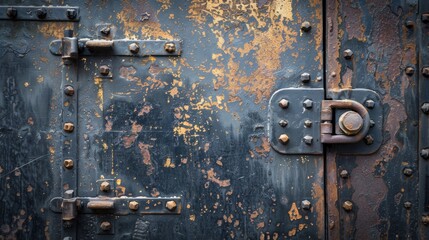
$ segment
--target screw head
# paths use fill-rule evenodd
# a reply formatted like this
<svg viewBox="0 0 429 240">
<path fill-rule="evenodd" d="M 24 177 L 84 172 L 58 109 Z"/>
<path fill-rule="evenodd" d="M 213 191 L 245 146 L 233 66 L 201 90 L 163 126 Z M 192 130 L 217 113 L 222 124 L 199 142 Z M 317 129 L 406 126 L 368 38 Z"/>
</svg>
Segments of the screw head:
<svg viewBox="0 0 429 240">
<path fill-rule="evenodd" d="M 74 163 L 72 159 L 65 159 L 63 163 L 64 167 L 67 169 L 72 169 L 74 165 Z"/>
<path fill-rule="evenodd" d="M 302 73 L 300 79 L 301 77 L 301 81 L 304 83 L 308 83 L 309 82 L 311 78 L 309 73 Z"/>
<path fill-rule="evenodd" d="M 371 135 L 367 135 L 364 139 L 365 144 L 369 145 L 373 144 L 374 140 L 372 136 Z"/>
<path fill-rule="evenodd" d="M 414 22 L 410 20 L 409 20 L 405 22 L 405 26 L 409 29 L 415 28 L 414 27 Z"/>
<path fill-rule="evenodd" d="M 289 138 L 287 134 L 281 134 L 278 139 L 282 144 L 286 144 L 289 140 Z"/>
<path fill-rule="evenodd" d="M 100 190 L 104 192 L 107 192 L 111 190 L 111 187 L 109 182 L 105 181 L 101 183 L 100 186 Z"/>
<path fill-rule="evenodd" d="M 428 159 L 429 157 L 429 149 L 425 148 L 426 149 L 422 149 L 420 153 L 420 156 L 425 159 Z"/>
<path fill-rule="evenodd" d="M 64 131 L 69 133 L 73 132 L 74 128 L 74 124 L 69 122 L 65 122 L 67 123 L 64 123 L 63 128 Z"/>
<path fill-rule="evenodd" d="M 375 120 L 374 122 L 371 118 L 370 123 L 370 128 L 374 127 L 375 125 Z"/>
<path fill-rule="evenodd" d="M 307 120 L 304 121 L 304 126 L 308 128 L 312 127 L 312 121 L 307 119 Z"/>
<path fill-rule="evenodd" d="M 289 101 L 285 99 L 281 99 L 278 104 L 279 104 L 280 107 L 285 109 L 286 108 L 288 107 L 289 103 Z"/>
<path fill-rule="evenodd" d="M 313 101 L 309 99 L 307 99 L 303 102 L 303 106 L 307 109 L 309 109 L 313 107 Z"/>
<path fill-rule="evenodd" d="M 301 203 L 301 207 L 306 210 L 309 210 L 311 207 L 311 202 L 307 200 L 303 200 Z"/>
<path fill-rule="evenodd" d="M 109 75 L 110 71 L 110 69 L 107 65 L 103 65 L 99 67 L 99 71 L 101 75 L 105 76 Z"/>
<path fill-rule="evenodd" d="M 68 85 L 66 86 L 65 86 L 64 90 L 64 94 L 66 94 L 68 96 L 73 96 L 75 92 L 74 88 L 72 86 Z"/>
<path fill-rule="evenodd" d="M 412 76 L 415 72 L 415 69 L 413 67 L 409 66 L 405 68 L 405 72 L 408 76 Z"/>
<path fill-rule="evenodd" d="M 128 47 L 129 51 L 134 54 L 137 54 L 139 52 L 140 48 L 138 44 L 136 43 L 131 43 Z"/>
<path fill-rule="evenodd" d="M 308 21 L 304 21 L 301 25 L 301 30 L 305 32 L 307 32 L 311 30 L 311 25 Z"/>
<path fill-rule="evenodd" d="M 351 211 L 353 208 L 353 203 L 350 201 L 345 201 L 342 206 L 344 210 L 349 211 Z"/>
<path fill-rule="evenodd" d="M 429 112 L 429 103 L 423 103 L 421 107 L 421 109 L 423 113 L 428 114 Z"/>
<path fill-rule="evenodd" d="M 353 51 L 349 49 L 346 49 L 343 53 L 344 58 L 348 60 L 349 60 L 351 59 L 353 55 Z"/>
<path fill-rule="evenodd" d="M 340 176 L 343 178 L 348 178 L 349 176 L 349 174 L 347 170 L 343 170 L 340 172 Z"/>
<path fill-rule="evenodd" d="M 412 169 L 407 167 L 408 168 L 404 168 L 403 170 L 403 174 L 408 177 L 412 176 L 413 172 L 413 170 Z"/>
<path fill-rule="evenodd" d="M 130 202 L 129 203 L 129 209 L 133 211 L 139 210 L 138 209 L 139 207 L 139 203 L 136 201 L 132 201 Z"/>
<path fill-rule="evenodd" d="M 176 51 L 176 47 L 175 43 L 171 42 L 167 42 L 166 44 L 165 42 L 164 49 L 165 51 L 169 53 L 174 53 Z"/>
<path fill-rule="evenodd" d="M 104 231 L 109 231 L 112 227 L 111 223 L 106 221 L 104 221 L 100 224 L 100 228 Z"/>
<path fill-rule="evenodd" d="M 36 10 L 36 15 L 39 19 L 43 19 L 46 18 L 47 14 L 47 10 L 45 8 L 41 8 Z"/>
<path fill-rule="evenodd" d="M 11 18 L 16 18 L 17 16 L 17 9 L 12 7 L 10 7 L 6 10 L 8 11 L 6 12 L 8 17 Z"/>
<path fill-rule="evenodd" d="M 429 23 L 429 13 L 423 13 L 421 17 L 423 23 L 427 23 L 425 24 Z"/>
<path fill-rule="evenodd" d="M 70 19 L 75 19 L 77 17 L 77 13 L 76 9 L 67 9 L 66 12 L 67 17 Z"/>
<path fill-rule="evenodd" d="M 281 120 L 280 119 L 279 124 L 281 127 L 286 127 L 288 125 L 288 121 L 286 120 Z"/>
<path fill-rule="evenodd" d="M 311 145 L 313 141 L 313 137 L 308 135 L 307 135 L 303 137 L 303 140 L 305 144 L 310 145 Z"/>
<path fill-rule="evenodd" d="M 429 67 L 423 67 L 422 70 L 422 75 L 425 77 L 429 77 Z"/>
<path fill-rule="evenodd" d="M 370 99 L 366 101 L 365 104 L 367 108 L 372 109 L 374 108 L 375 104 L 376 103 L 372 100 Z"/>
<path fill-rule="evenodd" d="M 177 207 L 177 205 L 175 201 L 171 200 L 172 201 L 167 201 L 165 207 L 170 211 L 174 211 Z"/>
<path fill-rule="evenodd" d="M 404 206 L 406 209 L 410 209 L 412 207 L 412 203 L 408 201 L 406 201 L 405 203 L 404 201 Z"/>
</svg>

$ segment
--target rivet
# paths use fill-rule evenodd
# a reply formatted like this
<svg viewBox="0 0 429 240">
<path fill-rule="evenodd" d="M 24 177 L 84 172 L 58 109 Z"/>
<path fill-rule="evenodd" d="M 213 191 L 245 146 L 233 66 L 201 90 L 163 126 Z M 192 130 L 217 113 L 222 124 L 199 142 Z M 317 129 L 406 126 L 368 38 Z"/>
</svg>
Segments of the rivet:
<svg viewBox="0 0 429 240">
<path fill-rule="evenodd" d="M 347 170 L 343 170 L 340 172 L 340 176 L 343 178 L 348 178 L 349 176 L 349 174 Z"/>
<path fill-rule="evenodd" d="M 63 162 L 64 167 L 67 169 L 72 169 L 74 165 L 74 163 L 72 159 L 65 159 Z"/>
<path fill-rule="evenodd" d="M 336 72 L 331 72 L 331 77 L 336 77 Z"/>
<path fill-rule="evenodd" d="M 175 201 L 171 200 L 172 201 L 168 201 L 167 200 L 166 205 L 165 207 L 170 211 L 174 211 L 176 209 L 177 205 Z"/>
<path fill-rule="evenodd" d="M 308 83 L 310 80 L 310 74 L 308 73 L 302 73 L 301 76 L 301 81 L 304 83 Z"/>
<path fill-rule="evenodd" d="M 303 139 L 304 143 L 308 145 L 312 145 L 313 139 L 313 137 L 308 135 L 304 136 Z"/>
<path fill-rule="evenodd" d="M 109 231 L 112 227 L 111 223 L 106 221 L 104 221 L 100 224 L 100 228 L 104 231 Z"/>
<path fill-rule="evenodd" d="M 307 32 L 311 30 L 311 25 L 308 21 L 304 21 L 301 25 L 301 30 L 305 32 Z"/>
<path fill-rule="evenodd" d="M 421 109 L 423 113 L 428 114 L 429 112 L 429 103 L 423 103 L 421 107 Z"/>
<path fill-rule="evenodd" d="M 370 123 L 370 128 L 374 127 L 375 125 L 374 119 L 373 121 L 371 118 Z"/>
<path fill-rule="evenodd" d="M 36 16 L 40 19 L 45 19 L 47 15 L 47 10 L 44 8 L 39 8 L 41 9 L 37 9 L 36 12 Z"/>
<path fill-rule="evenodd" d="M 414 67 L 409 66 L 405 68 L 405 72 L 408 76 L 412 76 L 415 72 L 415 71 Z"/>
<path fill-rule="evenodd" d="M 107 192 L 111 190 L 110 183 L 106 181 L 105 181 L 101 183 L 100 186 L 100 190 L 104 192 Z"/>
<path fill-rule="evenodd" d="M 99 31 L 104 35 L 109 35 L 111 30 L 110 26 L 106 26 L 104 27 Z"/>
<path fill-rule="evenodd" d="M 176 47 L 175 43 L 171 42 L 167 42 L 164 46 L 164 50 L 169 53 L 174 53 L 176 51 Z"/>
<path fill-rule="evenodd" d="M 421 17 L 423 23 L 427 23 L 425 24 L 429 23 L 429 13 L 423 13 Z"/>
<path fill-rule="evenodd" d="M 289 138 L 287 134 L 281 134 L 278 139 L 282 144 L 286 144 L 289 140 Z"/>
<path fill-rule="evenodd" d="M 405 26 L 409 29 L 415 28 L 414 27 L 414 22 L 410 20 L 409 20 L 405 22 Z"/>
<path fill-rule="evenodd" d="M 99 71 L 101 75 L 105 76 L 109 75 L 110 71 L 110 69 L 107 65 L 103 65 L 99 67 Z"/>
<path fill-rule="evenodd" d="M 73 96 L 75 92 L 73 87 L 69 85 L 68 85 L 64 87 L 64 94 L 66 94 L 68 96 Z"/>
<path fill-rule="evenodd" d="M 75 9 L 67 9 L 66 12 L 67 17 L 70 19 L 75 19 L 77 17 L 77 13 Z"/>
<path fill-rule="evenodd" d="M 69 132 L 69 133 L 73 132 L 74 128 L 74 124 L 69 122 L 66 122 L 65 124 L 64 122 L 63 129 L 65 132 Z"/>
<path fill-rule="evenodd" d="M 134 54 L 137 54 L 139 52 L 140 48 L 138 44 L 136 43 L 131 43 L 128 47 L 129 51 Z"/>
<path fill-rule="evenodd" d="M 344 58 L 348 60 L 349 60 L 351 59 L 353 55 L 353 51 L 349 49 L 346 49 L 343 53 Z"/>
<path fill-rule="evenodd" d="M 406 201 L 405 203 L 404 201 L 404 206 L 406 209 L 410 209 L 412 207 L 412 203 L 408 201 Z"/>
<path fill-rule="evenodd" d="M 422 70 L 422 75 L 425 77 L 429 77 L 429 67 L 423 67 Z"/>
<path fill-rule="evenodd" d="M 404 168 L 403 170 L 403 174 L 408 177 L 412 176 L 413 172 L 414 171 L 410 168 Z"/>
<path fill-rule="evenodd" d="M 313 107 L 313 101 L 309 99 L 307 99 L 303 102 L 303 106 L 307 109 L 309 109 Z"/>
<path fill-rule="evenodd" d="M 278 104 L 279 104 L 280 107 L 285 109 L 286 108 L 289 106 L 289 101 L 285 99 L 281 99 Z"/>
<path fill-rule="evenodd" d="M 367 135 L 364 139 L 365 144 L 370 145 L 372 145 L 374 141 L 373 137 L 371 135 Z"/>
<path fill-rule="evenodd" d="M 134 211 L 138 210 L 139 206 L 139 203 L 136 201 L 132 201 L 128 203 L 130 204 L 128 205 L 130 210 Z"/>
<path fill-rule="evenodd" d="M 342 206 L 344 210 L 349 211 L 351 211 L 353 208 L 353 203 L 350 201 L 345 201 Z"/>
<path fill-rule="evenodd" d="M 301 207 L 306 210 L 309 210 L 311 207 L 311 202 L 308 200 L 303 200 L 301 203 Z"/>
<path fill-rule="evenodd" d="M 16 18 L 17 16 L 17 9 L 12 7 L 8 7 L 10 8 L 7 8 L 7 16 L 10 18 Z"/>
<path fill-rule="evenodd" d="M 304 122 L 304 126 L 308 128 L 312 127 L 312 121 L 310 120 L 305 120 Z"/>
<path fill-rule="evenodd" d="M 422 223 L 425 225 L 429 224 L 429 215 L 423 215 L 422 218 Z"/>
<path fill-rule="evenodd" d="M 375 102 L 374 101 L 370 99 L 371 100 L 367 100 L 365 103 L 366 107 L 370 109 L 373 109 L 375 105 Z"/>
<path fill-rule="evenodd" d="M 420 156 L 424 159 L 428 159 L 429 157 L 429 149 L 427 148 L 423 149 L 422 149 L 420 153 Z"/>
<path fill-rule="evenodd" d="M 280 119 L 279 124 L 281 127 L 286 127 L 288 125 L 288 121 L 286 120 L 281 120 Z"/>
</svg>

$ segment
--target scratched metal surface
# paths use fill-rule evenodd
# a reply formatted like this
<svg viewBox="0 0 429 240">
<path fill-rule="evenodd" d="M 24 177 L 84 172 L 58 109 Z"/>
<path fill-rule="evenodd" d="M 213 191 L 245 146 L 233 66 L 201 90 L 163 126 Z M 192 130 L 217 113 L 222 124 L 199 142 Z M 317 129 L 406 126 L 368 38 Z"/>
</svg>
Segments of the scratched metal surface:
<svg viewBox="0 0 429 240">
<path fill-rule="evenodd" d="M 282 1 L 278 0 L 222 1 L 159 1 L 48 1 L 53 5 L 80 6 L 81 18 L 79 23 L 1 21 L 1 68 L 1 130 L 0 193 L 0 239 L 61 239 L 61 215 L 51 213 L 47 206 L 51 198 L 61 196 L 67 185 L 62 185 L 60 173 L 62 168 L 61 115 L 62 102 L 61 75 L 61 58 L 49 53 L 48 42 L 63 37 L 63 29 L 74 29 L 78 37 L 97 37 L 96 24 L 112 23 L 114 39 L 183 39 L 183 54 L 179 57 L 85 57 L 79 59 L 78 99 L 78 131 L 79 148 L 77 196 L 96 196 L 98 178 L 115 179 L 117 194 L 127 196 L 183 196 L 183 209 L 180 216 L 119 216 L 114 223 L 115 235 L 97 235 L 99 218 L 94 215 L 79 215 L 78 220 L 78 239 L 236 239 L 325 238 L 324 180 L 323 156 L 283 156 L 271 150 L 266 133 L 268 101 L 273 92 L 284 87 L 323 87 L 323 81 L 313 81 L 323 74 L 323 21 L 321 1 Z M 95 77 L 102 62 L 112 66 L 112 80 Z M 2 4 L 36 5 L 47 4 L 43 1 L 3 1 Z M 313 80 L 304 86 L 299 77 L 303 71 L 310 73 Z M 302 21 L 311 21 L 312 29 L 307 33 L 300 31 Z M 308 200 L 313 204 L 311 210 L 302 210 L 301 200 Z"/>
</svg>

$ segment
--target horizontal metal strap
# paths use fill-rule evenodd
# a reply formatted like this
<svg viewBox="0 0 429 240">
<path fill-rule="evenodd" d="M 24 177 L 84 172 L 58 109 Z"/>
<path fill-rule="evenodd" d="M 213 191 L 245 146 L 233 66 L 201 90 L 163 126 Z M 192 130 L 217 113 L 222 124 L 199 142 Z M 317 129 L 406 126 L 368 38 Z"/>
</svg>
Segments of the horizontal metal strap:
<svg viewBox="0 0 429 240">
<path fill-rule="evenodd" d="M 0 20 L 28 21 L 80 21 L 80 14 L 79 7 L 65 6 L 6 6 L 2 5 L 4 6 L 0 6 Z"/>
</svg>

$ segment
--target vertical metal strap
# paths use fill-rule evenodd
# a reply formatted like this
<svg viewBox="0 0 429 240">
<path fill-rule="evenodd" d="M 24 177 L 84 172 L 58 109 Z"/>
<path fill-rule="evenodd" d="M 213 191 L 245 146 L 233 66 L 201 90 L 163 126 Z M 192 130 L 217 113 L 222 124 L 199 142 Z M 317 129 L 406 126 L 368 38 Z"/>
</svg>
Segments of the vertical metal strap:
<svg viewBox="0 0 429 240">
<path fill-rule="evenodd" d="M 63 93 L 62 110 L 62 129 L 63 133 L 62 142 L 62 175 L 63 199 L 69 199 L 75 197 L 77 194 L 77 169 L 78 165 L 77 130 L 77 106 L 78 102 L 77 94 L 78 84 L 77 86 L 78 74 L 77 47 L 77 38 L 73 38 L 73 30 L 65 30 L 63 41 L 63 52 L 62 83 L 61 85 Z M 77 222 L 74 216 L 67 216 L 67 218 L 63 217 L 63 223 L 62 238 L 65 240 L 75 240 L 76 238 Z"/>
</svg>

